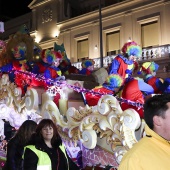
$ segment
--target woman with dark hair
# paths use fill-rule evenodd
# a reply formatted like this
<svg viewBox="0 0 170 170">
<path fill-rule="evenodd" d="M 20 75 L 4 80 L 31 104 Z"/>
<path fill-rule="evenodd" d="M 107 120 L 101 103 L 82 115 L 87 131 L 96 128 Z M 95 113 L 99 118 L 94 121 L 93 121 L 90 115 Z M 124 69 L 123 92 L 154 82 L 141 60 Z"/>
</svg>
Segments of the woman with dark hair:
<svg viewBox="0 0 170 170">
<path fill-rule="evenodd" d="M 57 128 L 53 121 L 50 119 L 45 119 L 41 120 L 37 127 L 36 132 L 32 137 L 32 141 L 31 139 L 30 144 L 25 147 L 25 151 L 23 156 L 24 158 L 24 170 L 77 170 L 79 169 L 75 163 L 71 160 L 67 154 L 61 139 L 58 133 Z"/>
<path fill-rule="evenodd" d="M 28 142 L 30 139 L 32 134 L 34 133 L 37 126 L 37 123 L 32 120 L 26 120 L 20 127 L 17 131 L 13 138 L 10 139 L 7 145 L 7 160 L 5 165 L 5 169 L 10 170 L 22 170 L 22 157 L 24 149 L 24 148 L 28 143 Z"/>
</svg>

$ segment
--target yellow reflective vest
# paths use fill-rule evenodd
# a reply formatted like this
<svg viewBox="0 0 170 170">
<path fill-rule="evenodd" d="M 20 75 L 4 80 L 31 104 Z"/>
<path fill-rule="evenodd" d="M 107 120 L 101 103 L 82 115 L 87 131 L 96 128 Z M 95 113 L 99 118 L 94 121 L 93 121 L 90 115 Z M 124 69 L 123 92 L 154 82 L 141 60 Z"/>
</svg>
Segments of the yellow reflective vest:
<svg viewBox="0 0 170 170">
<path fill-rule="evenodd" d="M 27 148 L 31 150 L 37 155 L 38 159 L 37 170 L 52 170 L 51 164 L 51 160 L 47 153 L 42 151 L 38 149 L 35 149 L 37 148 L 33 145 L 29 145 L 25 147 L 24 150 Z M 64 154 L 67 160 L 68 170 L 69 170 L 69 164 L 65 148 L 63 144 L 59 146 L 59 147 Z"/>
</svg>

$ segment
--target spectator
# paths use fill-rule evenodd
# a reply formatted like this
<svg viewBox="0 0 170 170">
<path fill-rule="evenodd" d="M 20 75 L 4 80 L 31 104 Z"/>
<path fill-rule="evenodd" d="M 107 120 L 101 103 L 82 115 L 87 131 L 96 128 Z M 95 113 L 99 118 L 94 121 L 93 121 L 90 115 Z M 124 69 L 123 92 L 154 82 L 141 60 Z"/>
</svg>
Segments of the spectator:
<svg viewBox="0 0 170 170">
<path fill-rule="evenodd" d="M 5 165 L 5 169 L 10 170 L 22 170 L 22 157 L 24 149 L 24 148 L 30 139 L 31 136 L 35 131 L 37 125 L 36 122 L 35 122 L 31 120 L 26 120 L 20 127 L 16 133 L 13 138 L 10 139 L 7 145 L 7 160 Z"/>
<path fill-rule="evenodd" d="M 144 107 L 144 118 L 146 123 L 145 132 L 146 132 L 146 136 L 141 139 L 136 145 L 125 154 L 122 160 L 118 169 L 119 170 L 160 170 L 160 169 L 164 170 L 168 170 L 170 166 L 170 143 L 169 145 L 170 137 L 170 94 L 165 94 L 167 95 L 156 95 L 150 98 L 145 102 Z"/>
<path fill-rule="evenodd" d="M 41 120 L 36 130 L 36 133 L 32 136 L 32 140 L 29 146 L 28 144 L 25 148 L 25 152 L 23 156 L 24 158 L 24 170 L 35 170 L 39 169 L 50 170 L 77 170 L 79 169 L 75 163 L 69 158 L 67 154 L 61 139 L 57 131 L 57 127 L 56 126 L 51 119 L 44 119 L 42 120 Z"/>
</svg>

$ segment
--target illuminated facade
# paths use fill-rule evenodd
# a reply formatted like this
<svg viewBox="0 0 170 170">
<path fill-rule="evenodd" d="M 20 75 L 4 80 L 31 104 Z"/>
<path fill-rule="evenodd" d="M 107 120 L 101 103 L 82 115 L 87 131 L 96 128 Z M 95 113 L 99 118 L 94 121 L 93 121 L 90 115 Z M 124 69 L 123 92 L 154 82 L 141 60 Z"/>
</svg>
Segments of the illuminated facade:
<svg viewBox="0 0 170 170">
<path fill-rule="evenodd" d="M 43 49 L 52 48 L 55 41 L 59 44 L 64 43 L 68 57 L 70 58 L 72 63 L 78 62 L 85 58 L 100 58 L 100 43 L 99 6 L 99 0 L 51 0 L 34 0 L 29 4 L 29 8 L 32 9 L 32 13 L 22 16 L 10 21 L 6 22 L 5 33 L 2 34 L 0 38 L 7 39 L 9 35 L 17 31 L 18 27 L 23 24 L 27 25 L 30 31 L 31 36 L 35 36 L 35 41 L 37 41 Z M 153 58 L 163 57 L 169 57 L 170 49 L 169 45 L 170 43 L 170 31 L 169 33 L 170 23 L 169 19 L 170 13 L 170 0 L 127 0 L 123 1 L 115 0 L 101 0 L 102 12 L 102 23 L 103 45 L 103 56 L 110 56 L 119 53 L 122 46 L 127 40 L 134 40 L 144 49 L 143 54 L 143 58 L 153 55 Z M 163 46 L 163 52 L 161 51 Z"/>
</svg>

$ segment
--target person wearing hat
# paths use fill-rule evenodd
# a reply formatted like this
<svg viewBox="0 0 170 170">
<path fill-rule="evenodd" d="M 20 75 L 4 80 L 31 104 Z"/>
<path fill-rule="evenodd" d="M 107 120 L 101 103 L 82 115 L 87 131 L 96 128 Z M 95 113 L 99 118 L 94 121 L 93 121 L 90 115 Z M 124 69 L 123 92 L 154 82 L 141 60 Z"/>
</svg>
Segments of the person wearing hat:
<svg viewBox="0 0 170 170">
<path fill-rule="evenodd" d="M 122 85 L 124 81 L 122 77 L 118 74 L 110 74 L 106 79 L 106 81 L 100 86 L 98 86 L 93 89 L 89 92 L 85 94 L 86 102 L 89 106 L 93 106 L 97 105 L 98 102 L 102 95 L 111 94 L 109 95 L 114 95 L 115 91 L 116 93 Z"/>
<path fill-rule="evenodd" d="M 10 37 L 7 44 L 6 44 L 5 59 L 6 62 L 0 68 L 0 72 L 4 73 L 8 73 L 10 81 L 15 83 L 17 86 L 21 88 L 23 94 L 26 92 L 27 88 L 30 84 L 31 79 L 27 78 L 28 79 L 22 78 L 26 75 L 16 74 L 14 73 L 16 73 L 28 71 L 30 72 L 32 69 L 33 52 L 33 48 L 34 44 L 33 38 L 30 36 L 25 32 L 18 31 L 18 32 L 11 36 Z"/>
<path fill-rule="evenodd" d="M 89 75 L 93 72 L 94 68 L 94 62 L 95 64 L 94 60 L 88 59 L 83 61 L 82 62 L 82 70 L 79 71 L 79 74 L 88 75 Z"/>
<path fill-rule="evenodd" d="M 48 67 L 46 69 L 44 73 L 44 77 L 47 79 L 50 79 L 55 81 L 58 77 L 62 76 L 61 70 L 58 68 L 59 65 L 62 60 L 62 56 L 61 53 L 54 51 L 49 52 L 51 53 L 52 58 L 51 65 Z"/>
<path fill-rule="evenodd" d="M 59 52 L 62 56 L 62 60 L 59 65 L 58 67 L 61 71 L 63 76 L 64 75 L 77 74 L 79 73 L 79 69 L 72 65 L 70 60 L 67 56 L 65 48 L 63 43 L 60 45 L 59 45 L 56 43 L 54 43 L 54 51 Z"/>
<path fill-rule="evenodd" d="M 160 94 L 164 93 L 164 92 L 168 87 L 170 83 L 168 82 L 170 82 L 169 78 L 166 78 L 163 82 L 161 78 L 156 77 L 156 73 L 159 67 L 159 65 L 157 63 L 153 62 L 146 62 L 144 63 L 143 63 L 139 73 L 138 74 L 142 73 L 144 77 L 145 82 L 153 87 L 155 95 L 156 94 Z"/>
<path fill-rule="evenodd" d="M 109 68 L 109 74 L 118 74 L 123 77 L 124 80 L 127 81 L 127 79 L 131 77 L 133 70 L 134 65 L 134 61 L 135 61 L 137 57 L 141 57 L 142 53 L 141 47 L 139 45 L 138 46 L 136 42 L 132 41 L 133 42 L 129 42 L 125 43 L 123 47 L 122 48 L 122 53 L 124 54 L 120 54 L 114 58 Z"/>
<path fill-rule="evenodd" d="M 40 74 L 42 75 L 48 67 L 52 65 L 53 57 L 54 57 L 53 54 L 52 54 L 50 49 L 45 49 L 41 51 L 41 60 L 34 65 L 32 72 L 39 75 Z"/>
<path fill-rule="evenodd" d="M 122 90 L 121 97 L 129 102 L 122 102 L 121 105 L 122 110 L 127 110 L 125 109 L 131 108 L 135 110 L 139 114 L 140 118 L 143 118 L 143 109 L 142 107 L 138 107 L 131 104 L 130 103 L 130 102 L 137 103 L 144 104 L 145 100 L 145 96 L 146 97 L 154 93 L 154 89 L 149 84 L 145 83 L 143 79 L 139 78 L 134 78 L 125 84 Z"/>
</svg>

